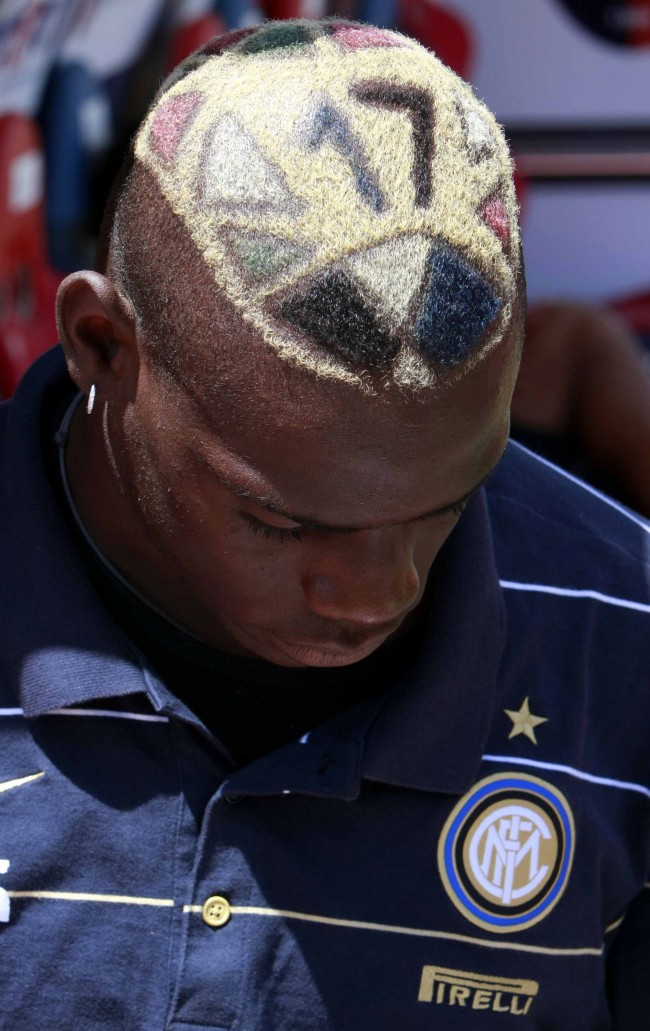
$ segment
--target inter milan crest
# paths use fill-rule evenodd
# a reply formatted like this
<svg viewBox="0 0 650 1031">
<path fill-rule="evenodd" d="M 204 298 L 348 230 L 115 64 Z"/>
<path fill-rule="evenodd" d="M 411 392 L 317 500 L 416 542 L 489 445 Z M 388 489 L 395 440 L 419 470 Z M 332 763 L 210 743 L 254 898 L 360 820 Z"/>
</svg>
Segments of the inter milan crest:
<svg viewBox="0 0 650 1031">
<path fill-rule="evenodd" d="M 537 778 L 521 774 L 498 774 L 479 782 L 455 806 L 445 824 L 438 844 L 438 864 L 444 887 L 454 905 L 472 923 L 496 933 L 519 931 L 540 921 L 554 908 L 565 888 L 571 871 L 575 840 L 573 817 L 565 797 L 553 786 Z"/>
</svg>

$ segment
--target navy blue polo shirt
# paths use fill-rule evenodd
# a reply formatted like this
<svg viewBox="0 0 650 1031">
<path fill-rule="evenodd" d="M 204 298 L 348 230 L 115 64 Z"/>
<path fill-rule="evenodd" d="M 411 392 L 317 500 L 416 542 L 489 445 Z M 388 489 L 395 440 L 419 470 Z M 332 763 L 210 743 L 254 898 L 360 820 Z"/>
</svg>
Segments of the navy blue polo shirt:
<svg viewBox="0 0 650 1031">
<path fill-rule="evenodd" d="M 391 690 L 242 768 L 234 770 L 215 737 L 161 683 L 111 620 L 87 578 L 46 481 L 39 430 L 44 405 L 72 390 L 58 349 L 37 363 L 0 416 L 2 504 L 0 511 L 0 1025 L 14 1031 L 199 1031 L 405 1031 L 425 1029 L 647 1029 L 650 1025 L 650 980 L 648 976 L 650 743 L 648 530 L 641 521 L 513 444 L 486 488 L 472 501 L 439 557 L 422 650 Z"/>
</svg>

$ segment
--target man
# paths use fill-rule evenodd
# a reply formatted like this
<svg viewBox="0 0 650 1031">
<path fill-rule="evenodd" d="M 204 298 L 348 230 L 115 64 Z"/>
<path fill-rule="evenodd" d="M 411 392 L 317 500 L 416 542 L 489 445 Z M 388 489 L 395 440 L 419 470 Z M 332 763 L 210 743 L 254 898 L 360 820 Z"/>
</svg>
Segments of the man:
<svg viewBox="0 0 650 1031">
<path fill-rule="evenodd" d="M 2 982 L 4 1025 L 13 1029 L 351 1029 L 644 1027 L 644 886 L 648 878 L 647 615 L 646 535 L 638 520 L 507 442 L 509 406 L 519 359 L 525 298 L 507 146 L 493 118 L 437 59 L 405 37 L 348 22 L 296 22 L 263 26 L 216 39 L 167 81 L 135 140 L 133 158 L 111 206 L 102 273 L 76 273 L 61 286 L 58 316 L 65 359 L 54 350 L 31 371 L 3 415 L 2 772 Z"/>
</svg>

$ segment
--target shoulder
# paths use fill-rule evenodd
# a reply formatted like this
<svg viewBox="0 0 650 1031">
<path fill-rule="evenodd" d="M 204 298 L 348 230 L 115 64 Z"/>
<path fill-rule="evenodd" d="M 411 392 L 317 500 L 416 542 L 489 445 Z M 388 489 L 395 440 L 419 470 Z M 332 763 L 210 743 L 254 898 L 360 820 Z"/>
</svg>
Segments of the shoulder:
<svg viewBox="0 0 650 1031">
<path fill-rule="evenodd" d="M 500 709 L 513 712 L 530 699 L 531 711 L 545 720 L 534 755 L 539 766 L 587 771 L 590 776 L 637 784 L 639 797 L 650 798 L 650 755 L 647 744 L 650 731 L 650 530 L 642 518 L 517 445 L 510 445 L 502 464 L 491 479 L 487 490 L 497 569 L 507 612 L 507 642 L 500 675 Z M 530 759 L 530 741 L 518 737 L 504 747 L 502 717 L 490 749 L 500 754 L 509 749 Z"/>
<path fill-rule="evenodd" d="M 566 589 L 589 589 L 615 595 L 622 594 L 650 607 L 650 525 L 640 516 L 512 441 L 504 458 L 489 482 L 487 491 L 498 571 L 502 580 L 522 581 Z"/>
</svg>

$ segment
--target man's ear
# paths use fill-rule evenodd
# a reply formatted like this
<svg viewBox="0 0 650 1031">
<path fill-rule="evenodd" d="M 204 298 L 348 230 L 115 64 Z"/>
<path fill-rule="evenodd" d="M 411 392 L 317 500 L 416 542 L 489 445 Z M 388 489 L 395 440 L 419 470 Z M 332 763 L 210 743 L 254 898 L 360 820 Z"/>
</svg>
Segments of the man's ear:
<svg viewBox="0 0 650 1031">
<path fill-rule="evenodd" d="M 81 391 L 87 395 L 94 384 L 98 398 L 106 401 L 119 396 L 123 400 L 135 394 L 139 367 L 135 314 L 129 301 L 124 298 L 110 280 L 96 272 L 83 271 L 70 274 L 60 285 L 57 296 L 56 312 L 59 337 L 65 353 L 70 375 Z"/>
</svg>

